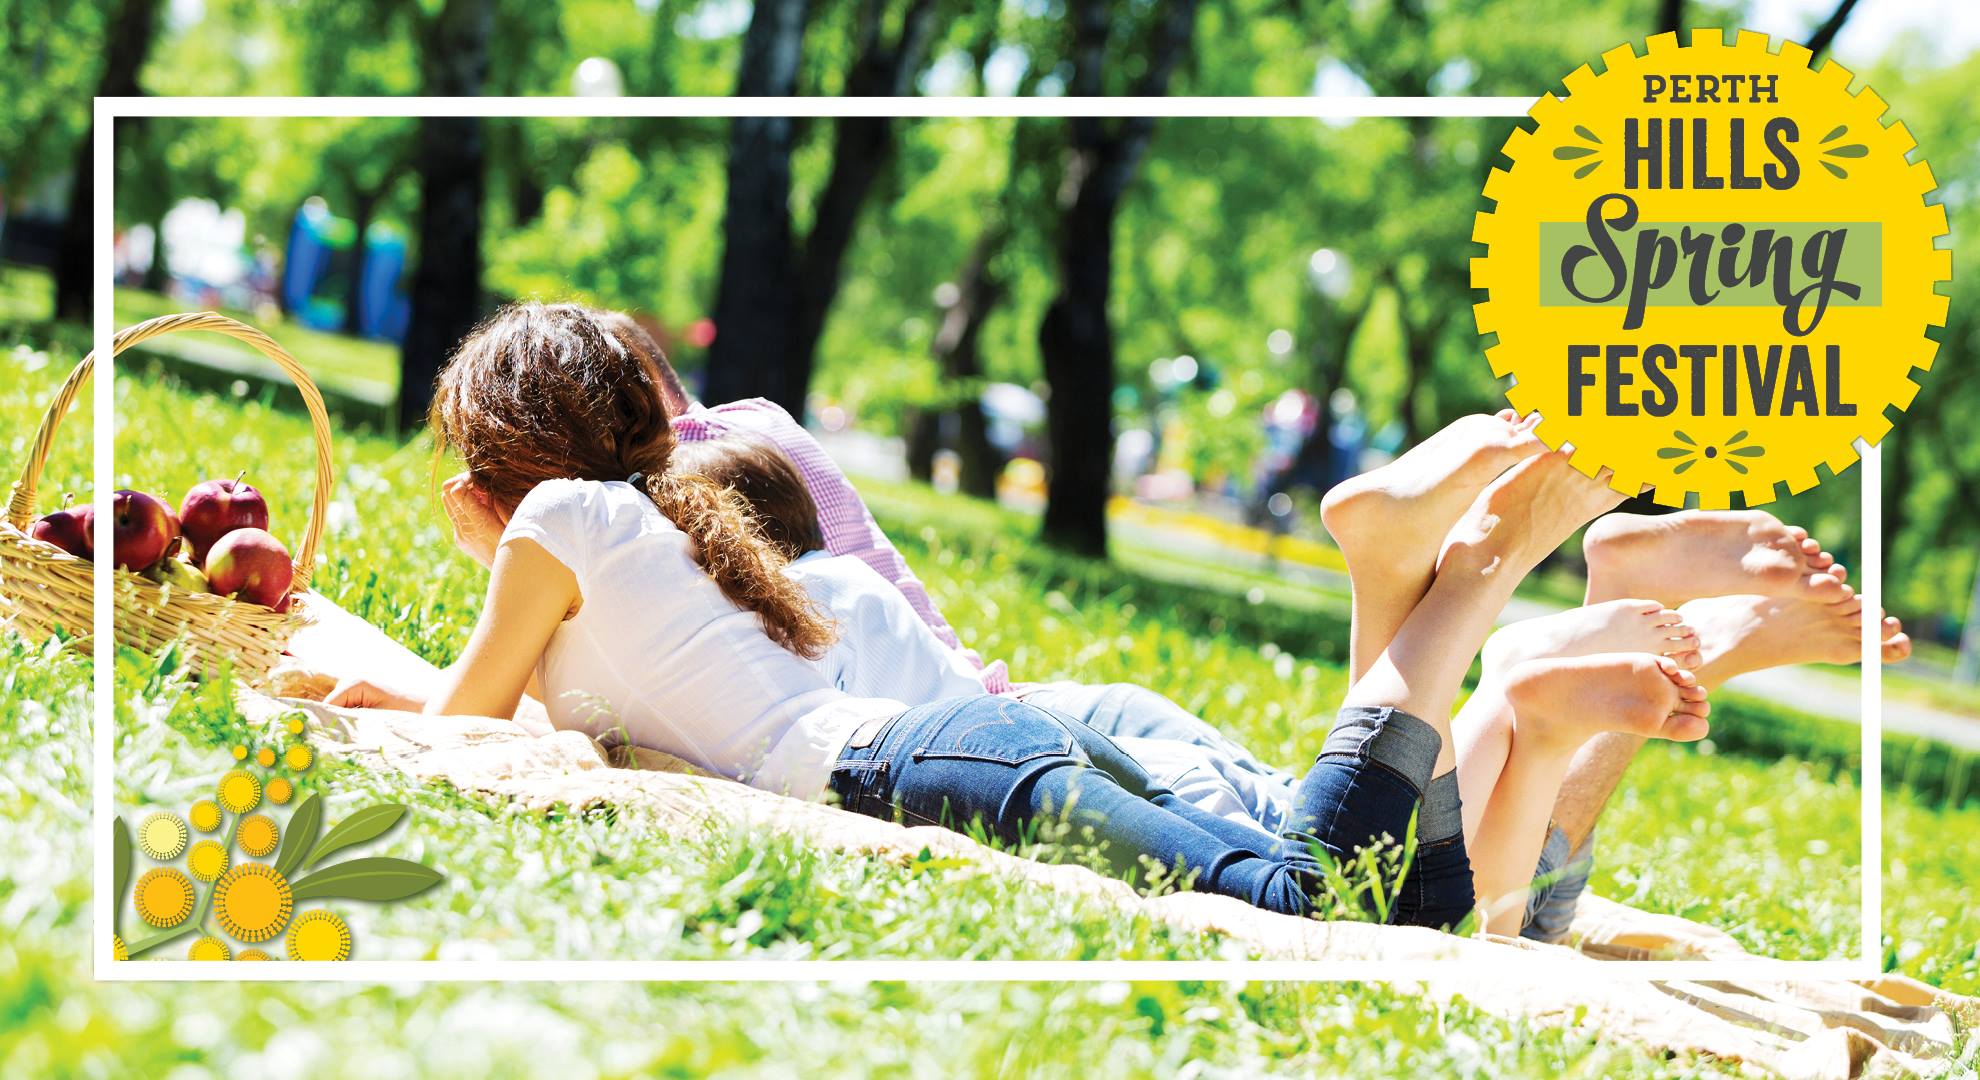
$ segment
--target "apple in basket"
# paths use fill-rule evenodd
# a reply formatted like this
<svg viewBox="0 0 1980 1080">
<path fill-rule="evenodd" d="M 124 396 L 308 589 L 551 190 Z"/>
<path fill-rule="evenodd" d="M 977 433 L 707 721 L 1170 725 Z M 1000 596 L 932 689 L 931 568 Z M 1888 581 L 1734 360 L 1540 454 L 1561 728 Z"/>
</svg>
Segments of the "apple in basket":
<svg viewBox="0 0 1980 1080">
<path fill-rule="evenodd" d="M 242 528 L 226 533 L 209 552 L 204 566 L 210 592 L 284 611 L 295 569 L 290 553 L 274 536 L 259 528 Z"/>
<path fill-rule="evenodd" d="M 228 533 L 243 528 L 267 530 L 270 522 L 268 507 L 260 491 L 244 482 L 246 472 L 233 479 L 210 479 L 197 484 L 188 492 L 179 510 L 179 518 L 184 535 L 191 546 L 192 561 L 196 564 L 203 564 L 215 543 Z"/>
<path fill-rule="evenodd" d="M 166 555 L 157 561 L 154 565 L 143 572 L 143 576 L 155 582 L 171 586 L 183 592 L 206 593 L 210 591 L 208 580 L 202 571 L 184 559 L 180 554 L 184 544 L 183 538 L 175 538 Z"/>
<path fill-rule="evenodd" d="M 84 560 L 93 560 L 94 544 L 94 505 L 68 507 L 54 511 L 38 519 L 30 525 L 29 534 L 32 538 L 50 543 L 70 554 Z"/>
<path fill-rule="evenodd" d="M 178 524 L 167 504 L 154 496 L 133 490 L 118 490 L 113 498 L 113 538 L 115 563 L 120 568 L 133 571 L 143 571 L 159 561 L 179 534 Z"/>
</svg>

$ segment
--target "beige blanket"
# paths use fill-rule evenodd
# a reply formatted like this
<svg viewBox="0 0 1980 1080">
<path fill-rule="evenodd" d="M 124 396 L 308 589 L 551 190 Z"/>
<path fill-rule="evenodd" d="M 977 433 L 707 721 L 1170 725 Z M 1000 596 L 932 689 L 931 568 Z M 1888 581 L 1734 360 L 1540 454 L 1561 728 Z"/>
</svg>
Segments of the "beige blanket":
<svg viewBox="0 0 1980 1080">
<path fill-rule="evenodd" d="M 321 751 L 534 808 L 612 806 L 624 819 L 665 834 L 689 836 L 710 825 L 790 832 L 825 847 L 907 862 L 925 850 L 1048 889 L 1093 897 L 1186 931 L 1218 934 L 1262 959 L 1412 961 L 1440 958 L 1467 962 L 1425 983 L 1424 992 L 1502 1016 L 1588 1028 L 1672 1051 L 1694 1051 L 1751 1064 L 1787 1077 L 1943 1076 L 1952 1069 L 1955 1028 L 1980 1021 L 1980 1005 L 1899 975 L 1864 982 L 1806 981 L 1786 983 L 1584 980 L 1572 978 L 1572 965 L 1645 958 L 1751 959 L 1731 937 L 1709 927 L 1585 896 L 1572 929 L 1573 949 L 1494 937 L 1462 938 L 1424 929 L 1308 920 L 1268 913 L 1233 899 L 1194 892 L 1144 898 L 1125 884 L 1076 866 L 1043 864 L 989 849 L 947 829 L 905 827 L 699 775 L 668 756 L 639 749 L 610 760 L 594 741 L 577 732 L 534 733 L 511 721 L 332 708 L 318 701 L 335 679 L 322 669 L 347 665 L 352 645 L 411 679 L 432 670 L 403 650 L 388 658 L 378 632 L 330 608 L 312 636 L 300 636 L 290 649 L 309 667 L 277 672 L 272 697 L 246 693 L 241 704 L 251 719 L 267 721 L 301 707 L 311 718 L 310 737 Z M 1570 970 L 1515 962 L 1553 959 Z"/>
</svg>

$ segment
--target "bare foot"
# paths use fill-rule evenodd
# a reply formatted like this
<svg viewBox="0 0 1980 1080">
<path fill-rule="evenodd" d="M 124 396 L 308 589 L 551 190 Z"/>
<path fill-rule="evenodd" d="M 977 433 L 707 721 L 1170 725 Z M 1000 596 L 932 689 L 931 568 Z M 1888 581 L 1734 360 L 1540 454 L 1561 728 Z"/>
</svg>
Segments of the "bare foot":
<svg viewBox="0 0 1980 1080">
<path fill-rule="evenodd" d="M 1830 602 L 1846 598 L 1842 569 L 1802 528 L 1785 525 L 1766 511 L 1691 511 L 1659 516 L 1613 514 L 1589 527 L 1583 550 L 1588 567 L 1590 600 L 1643 596 L 1674 606 L 1696 598 L 1752 594 Z"/>
<path fill-rule="evenodd" d="M 1516 665 L 1533 659 L 1583 656 L 1599 653 L 1645 653 L 1670 657 L 1682 667 L 1690 668 L 1700 663 L 1697 632 L 1685 623 L 1681 614 L 1654 601 L 1625 599 L 1615 600 L 1515 622 L 1496 631 L 1483 647 L 1483 663 L 1486 673 L 1502 675 Z"/>
<path fill-rule="evenodd" d="M 1505 693 L 1515 712 L 1515 738 L 1575 747 L 1601 732 L 1620 732 L 1645 737 L 1695 742 L 1709 732 L 1707 693 L 1694 676 L 1669 658 L 1640 653 L 1610 653 L 1579 657 L 1530 660 L 1515 666 L 1507 675 Z"/>
<path fill-rule="evenodd" d="M 1622 502 L 1623 496 L 1609 488 L 1609 470 L 1591 479 L 1574 468 L 1564 453 L 1549 450 L 1519 463 L 1487 486 L 1445 538 L 1438 560 L 1439 573 L 1450 567 L 1467 573 L 1524 575 L 1583 525 Z"/>
<path fill-rule="evenodd" d="M 1376 573 L 1423 578 L 1426 585 L 1445 534 L 1466 510 L 1480 490 L 1516 463 L 1546 449 L 1532 431 L 1538 415 L 1519 420 L 1510 408 L 1495 415 L 1480 414 L 1461 417 L 1390 463 L 1337 484 L 1322 499 L 1322 519 L 1355 574 Z"/>
<path fill-rule="evenodd" d="M 1716 686 L 1737 675 L 1777 666 L 1810 663 L 1852 664 L 1860 661 L 1864 607 L 1861 597 L 1852 594 L 1840 602 L 1826 603 L 1752 595 L 1717 597 L 1690 601 L 1679 610 L 1698 631 L 1703 662 L 1697 672 L 1706 686 Z M 1910 657 L 1911 641 L 1897 618 L 1881 617 L 1882 662 L 1895 663 Z"/>
<path fill-rule="evenodd" d="M 1545 449 L 1531 430 L 1537 418 L 1520 421 L 1510 409 L 1491 415 L 1464 416 L 1390 464 L 1337 485 L 1323 498 L 1322 517 L 1347 561 L 1353 598 L 1349 658 L 1351 679 L 1358 680 L 1390 644 L 1413 609 L 1430 590 L 1443 537 L 1483 487 L 1521 459 Z"/>
</svg>

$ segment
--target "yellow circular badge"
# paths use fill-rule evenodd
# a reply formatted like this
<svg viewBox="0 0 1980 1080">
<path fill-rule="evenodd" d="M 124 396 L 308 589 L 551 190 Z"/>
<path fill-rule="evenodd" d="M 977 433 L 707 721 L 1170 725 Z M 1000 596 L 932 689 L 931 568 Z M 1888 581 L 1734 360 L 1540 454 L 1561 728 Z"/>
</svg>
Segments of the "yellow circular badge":
<svg viewBox="0 0 1980 1080">
<path fill-rule="evenodd" d="M 1649 485 L 1660 504 L 1724 508 L 1738 492 L 1748 507 L 1809 488 L 1857 460 L 1856 439 L 1875 445 L 1918 390 L 1912 369 L 1929 369 L 1937 347 L 1925 330 L 1945 322 L 1949 299 L 1934 288 L 1951 277 L 1951 252 L 1934 245 L 1948 230 L 1943 207 L 1925 201 L 1936 185 L 1926 163 L 1906 160 L 1916 144 L 1901 123 L 1884 124 L 1885 103 L 1834 62 L 1812 71 L 1809 50 L 1789 42 L 1771 53 L 1767 36 L 1742 30 L 1730 46 L 1717 31 L 1698 31 L 1684 47 L 1673 33 L 1651 37 L 1642 56 L 1626 45 L 1604 55 L 1601 75 L 1583 67 L 1565 79 L 1566 97 L 1543 96 L 1503 147 L 1512 167 L 1492 171 L 1473 236 L 1487 251 L 1473 262 L 1472 285 L 1488 292 L 1475 311 L 1480 333 L 1498 337 L 1486 353 L 1512 407 L 1542 414 L 1538 434 L 1589 476 L 1610 467 L 1616 489 L 1633 495 Z"/>
</svg>

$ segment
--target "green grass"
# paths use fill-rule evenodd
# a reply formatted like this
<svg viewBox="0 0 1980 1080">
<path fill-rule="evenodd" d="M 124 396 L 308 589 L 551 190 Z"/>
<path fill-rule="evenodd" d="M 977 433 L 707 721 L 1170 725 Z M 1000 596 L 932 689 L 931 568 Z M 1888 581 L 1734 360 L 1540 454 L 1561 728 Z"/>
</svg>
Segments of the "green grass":
<svg viewBox="0 0 1980 1080">
<path fill-rule="evenodd" d="M 247 312 L 224 309 L 220 312 L 262 329 L 296 356 L 327 389 L 344 389 L 389 399 L 396 395 L 399 377 L 399 348 L 393 344 L 307 328 L 272 312 Z M 115 294 L 116 324 L 121 327 L 161 315 L 193 310 L 186 302 L 135 288 L 119 287 Z M 260 355 L 248 345 L 214 335 L 199 335 L 199 339 L 253 362 Z"/>
<path fill-rule="evenodd" d="M 0 648 L 0 690 L 20 706 L 0 755 L 0 811 L 9 822 L 11 865 L 0 885 L 0 1074 L 159 1074 L 198 1059 L 217 1072 L 280 1060 L 307 1076 L 374 1075 L 392 1062 L 425 1075 L 535 1075 L 526 1058 L 561 1076 L 743 1072 L 1168 1074 L 1190 1061 L 1235 1074 L 1674 1076 L 1717 1072 L 1711 1062 L 1665 1056 L 1591 1034 L 1529 1028 L 1383 986 L 1171 984 L 967 985 L 261 987 L 97 985 L 86 980 L 88 666 L 14 641 Z M 448 790 L 329 764 L 310 779 L 336 793 L 331 818 L 381 798 L 408 803 L 414 818 L 379 850 L 442 867 L 450 884 L 411 902 L 374 908 L 346 903 L 361 957 L 1189 957 L 1222 955 L 1218 943 L 950 866 L 898 867 L 729 831 L 663 840 L 608 815 L 533 815 Z M 1242 580 L 1207 587 L 1047 554 L 1028 542 L 1028 523 L 989 508 L 901 488 L 876 499 L 885 524 L 965 637 L 1027 678 L 1136 679 L 1164 691 L 1281 763 L 1310 759 L 1342 687 L 1339 617 L 1284 596 L 1253 604 Z M 1753 949 L 1799 958 L 1850 954 L 1856 945 L 1856 788 L 1832 763 L 1660 748 L 1645 755 L 1606 822 L 1599 890 L 1724 927 Z M 439 661 L 458 650 L 478 606 L 479 572 L 453 552 L 430 495 L 426 452 L 377 439 L 342 437 L 336 446 L 339 483 L 319 588 Z M 256 402 L 224 402 L 129 377 L 119 382 L 118 479 L 174 496 L 195 480 L 249 467 L 274 504 L 276 532 L 293 542 L 309 497 L 303 422 Z M 1891 954 L 1897 967 L 1966 993 L 1980 988 L 1969 888 L 1980 872 L 1970 845 L 1980 814 L 1898 794 L 1887 799 Z M 120 803 L 182 806 L 230 763 L 224 748 L 248 736 L 219 689 L 191 694 L 128 653 L 119 662 L 117 769 Z M 43 398 L 75 357 L 0 357 L 0 428 L 16 461 Z M 85 486 L 88 434 L 73 418 L 50 465 L 50 489 Z"/>
</svg>

